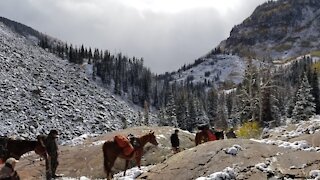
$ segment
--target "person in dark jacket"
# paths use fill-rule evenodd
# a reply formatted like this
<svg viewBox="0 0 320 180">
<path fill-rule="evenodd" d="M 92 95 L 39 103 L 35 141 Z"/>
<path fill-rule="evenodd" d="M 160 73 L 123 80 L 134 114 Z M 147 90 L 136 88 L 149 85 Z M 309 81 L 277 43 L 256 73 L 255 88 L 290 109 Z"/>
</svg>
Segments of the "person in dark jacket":
<svg viewBox="0 0 320 180">
<path fill-rule="evenodd" d="M 59 162 L 58 161 L 58 143 L 57 145 L 58 131 L 56 130 L 51 130 L 47 137 L 45 141 L 45 144 L 47 152 L 48 157 L 46 163 L 46 175 L 47 179 L 49 179 L 58 177 L 60 177 L 56 175 L 56 170 L 58 166 Z"/>
<path fill-rule="evenodd" d="M 173 152 L 176 153 L 180 152 L 180 147 L 179 149 L 180 144 L 178 134 L 179 130 L 177 128 L 173 134 L 172 134 L 170 138 Z"/>
<path fill-rule="evenodd" d="M 15 168 L 16 163 L 19 162 L 19 161 L 14 158 L 8 158 L 5 163 L 5 165 L 1 168 L 0 173 L 0 180 L 20 180 L 20 178 L 18 174 L 17 173 L 14 168 Z"/>
</svg>

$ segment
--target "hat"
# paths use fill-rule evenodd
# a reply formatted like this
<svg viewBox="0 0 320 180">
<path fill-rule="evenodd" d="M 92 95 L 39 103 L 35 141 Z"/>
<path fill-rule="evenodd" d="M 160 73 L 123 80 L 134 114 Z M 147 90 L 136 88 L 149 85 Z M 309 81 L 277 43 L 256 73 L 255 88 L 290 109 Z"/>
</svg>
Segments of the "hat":
<svg viewBox="0 0 320 180">
<path fill-rule="evenodd" d="M 53 135 L 53 137 L 58 137 L 59 134 L 57 130 L 53 129 L 54 130 L 50 130 L 49 135 Z"/>
<path fill-rule="evenodd" d="M 179 132 L 179 130 L 177 129 L 175 129 L 175 132 Z"/>
<path fill-rule="evenodd" d="M 58 131 L 54 129 L 52 130 L 50 130 L 50 134 L 54 134 L 58 135 Z"/>
<path fill-rule="evenodd" d="M 10 157 L 12 158 L 8 158 L 6 161 L 6 163 L 11 165 L 12 166 L 16 166 L 14 165 L 18 162 L 20 162 L 14 158 Z"/>
</svg>

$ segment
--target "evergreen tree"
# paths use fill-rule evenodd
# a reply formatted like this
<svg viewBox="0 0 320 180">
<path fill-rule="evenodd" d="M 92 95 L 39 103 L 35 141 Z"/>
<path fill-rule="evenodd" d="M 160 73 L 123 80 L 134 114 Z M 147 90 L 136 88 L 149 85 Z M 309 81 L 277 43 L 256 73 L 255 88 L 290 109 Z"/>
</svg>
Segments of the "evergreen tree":
<svg viewBox="0 0 320 180">
<path fill-rule="evenodd" d="M 214 126 L 216 119 L 217 121 L 218 113 L 218 95 L 215 89 L 213 88 L 211 88 L 208 93 L 207 104 L 207 112 L 209 120 L 209 124 L 212 126 Z"/>
<path fill-rule="evenodd" d="M 149 124 L 149 104 L 146 100 L 144 103 L 144 123 L 147 127 Z"/>
<path fill-rule="evenodd" d="M 197 123 L 196 120 L 197 122 L 197 114 L 195 104 L 195 97 L 192 96 L 194 95 L 189 94 L 188 99 L 188 109 L 189 115 L 186 123 L 187 129 L 188 131 L 192 132 L 194 129 Z"/>
<path fill-rule="evenodd" d="M 175 127 L 178 127 L 177 119 L 176 114 L 176 110 L 175 101 L 173 96 L 172 93 L 170 93 L 169 98 L 169 100 L 166 106 L 167 125 Z"/>
<path fill-rule="evenodd" d="M 182 91 L 183 92 L 179 92 L 181 93 L 177 95 L 176 102 L 176 113 L 178 125 L 181 129 L 187 129 L 188 110 L 187 101 L 187 96 L 186 92 Z"/>
<path fill-rule="evenodd" d="M 259 82 L 258 77 L 257 79 L 258 73 L 256 68 L 253 64 L 251 59 L 249 59 L 247 68 L 245 72 L 245 76 L 243 82 L 240 87 L 237 88 L 241 89 L 240 96 L 240 101 L 241 106 L 240 109 L 241 115 L 241 119 L 242 121 L 253 120 L 258 120 L 259 108 L 259 89 L 258 91 Z"/>
<path fill-rule="evenodd" d="M 315 110 L 314 98 L 312 95 L 311 91 L 312 89 L 308 81 L 306 74 L 305 74 L 303 78 L 300 86 L 297 92 L 296 96 L 297 100 L 293 111 L 293 117 L 294 122 L 297 122 L 303 120 L 308 120 L 313 114 L 314 116 Z"/>
<path fill-rule="evenodd" d="M 313 70 L 313 72 L 310 79 L 310 84 L 312 88 L 311 92 L 314 98 L 315 108 L 315 112 L 316 114 L 320 114 L 320 100 L 319 91 L 320 93 L 319 85 L 318 74 L 316 70 Z"/>
<path fill-rule="evenodd" d="M 219 129 L 227 129 L 228 125 L 227 120 L 227 109 L 225 100 L 225 96 L 224 93 L 222 93 L 219 98 L 219 103 L 217 113 L 218 111 L 218 115 L 217 120 L 215 123 L 215 127 Z"/>
</svg>

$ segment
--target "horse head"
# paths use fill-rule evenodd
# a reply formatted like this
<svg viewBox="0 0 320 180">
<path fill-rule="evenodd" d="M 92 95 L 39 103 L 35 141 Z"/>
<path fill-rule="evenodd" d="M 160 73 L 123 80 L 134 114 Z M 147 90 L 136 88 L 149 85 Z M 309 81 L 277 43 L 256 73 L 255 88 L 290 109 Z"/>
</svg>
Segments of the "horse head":
<svg viewBox="0 0 320 180">
<path fill-rule="evenodd" d="M 45 142 L 46 136 L 42 135 L 38 135 L 37 138 L 37 144 L 34 150 L 35 152 L 36 153 L 41 156 L 45 158 L 47 157 L 47 151 L 45 146 Z"/>
<path fill-rule="evenodd" d="M 158 144 L 157 139 L 156 141 L 156 136 L 155 136 L 153 131 L 150 131 L 148 135 L 149 137 L 149 142 L 154 145 L 157 146 Z"/>
</svg>

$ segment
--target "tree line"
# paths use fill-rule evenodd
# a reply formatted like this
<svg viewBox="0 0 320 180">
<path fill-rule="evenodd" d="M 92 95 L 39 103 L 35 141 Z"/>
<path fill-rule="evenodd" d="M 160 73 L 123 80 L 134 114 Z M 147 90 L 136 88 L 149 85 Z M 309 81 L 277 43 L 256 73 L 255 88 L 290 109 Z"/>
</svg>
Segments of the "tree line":
<svg viewBox="0 0 320 180">
<path fill-rule="evenodd" d="M 176 82 L 173 77 L 174 73 L 166 73 L 159 75 L 154 74 L 147 68 L 143 64 L 143 58 L 129 57 L 125 56 L 120 53 L 114 55 L 107 50 L 92 49 L 82 46 L 78 48 L 64 43 L 50 43 L 48 38 L 44 36 L 38 44 L 42 47 L 62 58 L 67 59 L 72 63 L 79 64 L 87 63 L 92 69 L 92 81 L 101 81 L 103 85 L 112 90 L 116 94 L 123 97 L 144 108 L 144 123 L 147 124 L 150 109 L 154 109 L 157 113 L 160 121 L 160 125 L 169 125 L 192 131 L 201 123 L 208 123 L 212 126 L 222 129 L 239 126 L 248 121 L 257 121 L 262 127 L 269 126 L 278 126 L 284 123 L 287 118 L 291 118 L 294 123 L 302 120 L 306 120 L 314 114 L 320 114 L 320 109 L 318 74 L 318 70 L 314 69 L 315 64 L 310 57 L 305 57 L 301 60 L 297 60 L 286 66 L 260 65 L 257 67 L 250 58 L 248 60 L 243 82 L 239 84 L 234 84 L 232 89 L 228 91 L 215 87 L 214 83 L 202 82 L 195 84 L 190 79 L 183 82 Z M 203 59 L 197 59 L 194 64 L 185 65 L 178 70 L 184 71 L 203 62 Z M 220 49 L 215 49 L 212 54 L 220 53 Z"/>
</svg>

